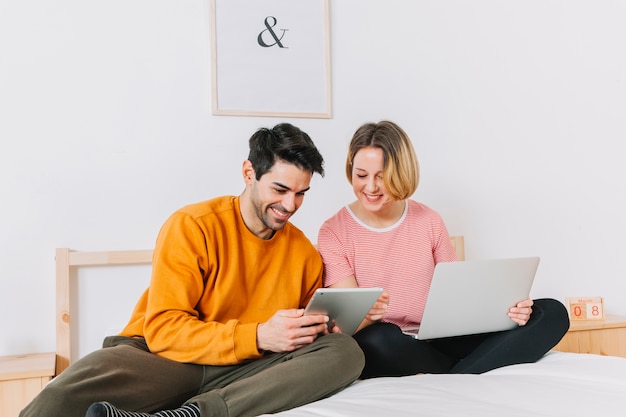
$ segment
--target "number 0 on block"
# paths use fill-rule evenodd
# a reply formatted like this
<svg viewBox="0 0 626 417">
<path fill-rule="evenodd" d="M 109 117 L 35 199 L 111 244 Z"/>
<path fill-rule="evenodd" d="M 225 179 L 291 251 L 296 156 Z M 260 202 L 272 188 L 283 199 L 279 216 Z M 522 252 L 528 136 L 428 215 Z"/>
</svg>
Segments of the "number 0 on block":
<svg viewBox="0 0 626 417">
<path fill-rule="evenodd" d="M 570 318 L 571 321 L 580 320 L 601 320 L 605 319 L 603 297 L 568 297 L 566 303 Z"/>
</svg>

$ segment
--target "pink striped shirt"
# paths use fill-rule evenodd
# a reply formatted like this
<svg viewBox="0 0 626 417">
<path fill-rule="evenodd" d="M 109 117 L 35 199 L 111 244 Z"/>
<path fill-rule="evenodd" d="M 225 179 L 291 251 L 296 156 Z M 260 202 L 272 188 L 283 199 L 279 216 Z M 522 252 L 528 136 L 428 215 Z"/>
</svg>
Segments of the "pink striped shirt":
<svg viewBox="0 0 626 417">
<path fill-rule="evenodd" d="M 407 199 L 407 206 L 401 218 L 392 226 L 385 228 L 373 228 L 360 221 L 347 206 L 343 208 L 323 224 L 318 235 L 318 247 L 324 262 L 324 286 L 330 286 L 353 275 L 359 287 L 384 287 L 390 295 L 389 310 L 383 321 L 392 322 L 402 327 L 420 323 L 422 316 L 435 265 L 440 262 L 456 261 L 456 255 L 451 243 L 448 232 L 440 215 L 426 205 Z"/>
</svg>

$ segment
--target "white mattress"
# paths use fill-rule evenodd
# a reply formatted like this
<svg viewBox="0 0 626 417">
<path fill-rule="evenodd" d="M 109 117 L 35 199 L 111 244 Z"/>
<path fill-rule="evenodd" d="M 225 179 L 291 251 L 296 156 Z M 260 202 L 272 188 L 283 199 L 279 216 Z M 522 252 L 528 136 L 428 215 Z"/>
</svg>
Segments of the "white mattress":
<svg viewBox="0 0 626 417">
<path fill-rule="evenodd" d="M 599 417 L 626 416 L 626 358 L 557 352 L 549 352 L 538 363 L 508 366 L 479 375 L 434 375 L 430 374 L 395 378 L 378 378 L 357 382 L 332 397 L 273 415 L 284 417 L 325 417 L 402 416 L 449 417 L 453 416 L 474 417 L 579 417 Z"/>
</svg>

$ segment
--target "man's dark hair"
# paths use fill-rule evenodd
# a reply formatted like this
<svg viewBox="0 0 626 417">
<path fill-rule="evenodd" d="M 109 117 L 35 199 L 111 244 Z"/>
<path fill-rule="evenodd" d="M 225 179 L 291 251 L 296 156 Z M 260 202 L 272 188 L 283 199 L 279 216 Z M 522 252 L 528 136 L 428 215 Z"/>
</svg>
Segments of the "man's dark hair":
<svg viewBox="0 0 626 417">
<path fill-rule="evenodd" d="M 271 128 L 261 128 L 252 135 L 249 141 L 249 153 L 248 160 L 251 162 L 258 180 L 274 166 L 277 159 L 313 173 L 317 173 L 324 177 L 323 158 L 307 133 L 288 123 L 282 123 Z"/>
</svg>

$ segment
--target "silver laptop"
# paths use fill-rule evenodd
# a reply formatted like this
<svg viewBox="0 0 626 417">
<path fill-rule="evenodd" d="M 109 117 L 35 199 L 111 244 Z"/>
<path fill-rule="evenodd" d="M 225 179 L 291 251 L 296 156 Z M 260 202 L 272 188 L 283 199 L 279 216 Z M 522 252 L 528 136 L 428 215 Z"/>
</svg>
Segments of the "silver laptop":
<svg viewBox="0 0 626 417">
<path fill-rule="evenodd" d="M 539 257 L 525 257 L 521 258 L 478 260 L 440 263 L 436 265 L 421 324 L 419 326 L 402 329 L 405 333 L 422 340 L 508 330 L 518 326 L 507 315 L 509 308 L 528 298 L 539 262 Z"/>
</svg>

